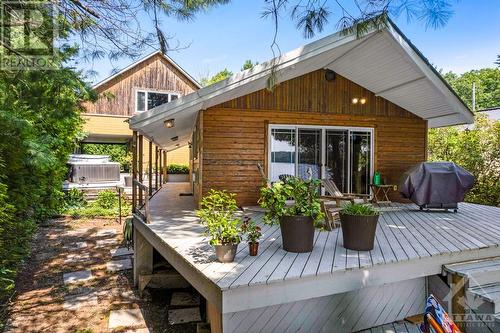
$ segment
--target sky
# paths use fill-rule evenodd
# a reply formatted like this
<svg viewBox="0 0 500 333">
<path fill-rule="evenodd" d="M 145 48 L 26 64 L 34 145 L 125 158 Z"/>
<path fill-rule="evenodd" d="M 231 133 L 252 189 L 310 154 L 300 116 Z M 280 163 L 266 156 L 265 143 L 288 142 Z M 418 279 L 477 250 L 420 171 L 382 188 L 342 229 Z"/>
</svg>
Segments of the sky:
<svg viewBox="0 0 500 333">
<path fill-rule="evenodd" d="M 261 18 L 264 4 L 264 0 L 232 0 L 229 4 L 213 8 L 206 12 L 199 13 L 193 21 L 181 22 L 171 19 L 162 19 L 162 26 L 169 35 L 175 35 L 172 44 L 180 43 L 180 49 L 171 51 L 167 54 L 196 79 L 212 75 L 225 68 L 234 72 L 238 72 L 246 59 L 262 62 L 273 58 L 270 46 L 273 35 L 273 26 L 270 20 Z M 459 0 L 453 5 L 454 13 L 446 26 L 438 29 L 426 29 L 424 23 L 417 21 L 407 22 L 406 17 L 395 18 L 396 24 L 420 51 L 439 69 L 461 73 L 471 70 L 495 66 L 494 62 L 500 51 L 500 0 Z M 323 32 L 310 39 L 303 38 L 302 34 L 286 16 L 281 18 L 278 38 L 278 43 L 283 53 L 328 35 L 336 31 L 336 20 L 333 16 Z M 130 59 L 123 59 L 111 65 L 106 58 L 94 63 L 79 63 L 78 68 L 85 70 L 92 69 L 99 74 L 89 79 L 94 83 L 99 82 L 112 74 L 112 67 L 122 69 L 134 61 Z M 343 0 L 342 3 L 352 4 L 353 0 Z M 151 53 L 152 49 L 144 52 L 144 56 Z"/>
</svg>

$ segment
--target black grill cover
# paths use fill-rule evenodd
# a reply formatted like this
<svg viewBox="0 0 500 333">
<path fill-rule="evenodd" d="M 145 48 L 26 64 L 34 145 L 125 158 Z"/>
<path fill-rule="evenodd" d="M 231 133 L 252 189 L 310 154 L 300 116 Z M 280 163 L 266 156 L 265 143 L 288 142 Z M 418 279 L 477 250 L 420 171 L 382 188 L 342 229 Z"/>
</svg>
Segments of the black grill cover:
<svg viewBox="0 0 500 333">
<path fill-rule="evenodd" d="M 471 189 L 474 183 L 474 176 L 463 168 L 451 162 L 423 162 L 409 169 L 402 177 L 399 187 L 399 191 L 404 197 L 409 199 L 419 206 L 427 205 L 448 204 L 462 202 L 466 193 Z"/>
</svg>

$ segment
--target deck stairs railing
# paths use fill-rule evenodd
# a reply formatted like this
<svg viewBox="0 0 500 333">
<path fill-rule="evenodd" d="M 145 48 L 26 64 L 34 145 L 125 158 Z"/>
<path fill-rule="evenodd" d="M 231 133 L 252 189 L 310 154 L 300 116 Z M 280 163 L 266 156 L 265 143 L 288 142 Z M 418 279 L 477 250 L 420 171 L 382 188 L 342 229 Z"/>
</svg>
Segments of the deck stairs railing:
<svg viewBox="0 0 500 333">
<path fill-rule="evenodd" d="M 456 314 L 464 314 L 466 319 L 472 327 L 468 327 L 467 332 L 476 332 L 475 326 L 479 326 L 477 332 L 500 332 L 500 256 L 486 259 L 470 261 L 446 265 L 442 268 L 448 279 L 448 285 L 450 286 L 451 306 L 451 313 Z"/>
<path fill-rule="evenodd" d="M 150 200 L 157 191 L 157 189 L 153 192 L 148 186 L 134 179 L 132 183 L 133 189 L 133 193 L 137 193 L 137 199 L 133 199 L 138 201 L 134 206 L 133 213 L 134 217 L 138 218 L 145 223 L 149 223 L 151 219 L 150 212 Z"/>
</svg>

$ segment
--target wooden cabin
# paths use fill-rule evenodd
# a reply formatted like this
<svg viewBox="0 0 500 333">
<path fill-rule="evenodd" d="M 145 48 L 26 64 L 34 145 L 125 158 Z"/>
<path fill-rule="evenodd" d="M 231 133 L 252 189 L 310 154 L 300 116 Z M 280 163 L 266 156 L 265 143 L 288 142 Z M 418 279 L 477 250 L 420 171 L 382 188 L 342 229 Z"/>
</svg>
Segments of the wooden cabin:
<svg viewBox="0 0 500 333">
<path fill-rule="evenodd" d="M 190 143 L 192 160 L 192 183 L 169 184 L 154 193 L 135 174 L 137 190 L 152 193 L 151 198 L 134 202 L 134 280 L 142 290 L 144 278 L 154 274 L 154 253 L 158 253 L 203 296 L 212 332 L 325 332 L 344 333 L 365 330 L 373 332 L 418 332 L 416 326 L 400 320 L 423 312 L 427 295 L 434 292 L 452 313 L 465 313 L 458 296 L 483 297 L 481 283 L 491 283 L 500 291 L 500 259 L 484 262 L 500 255 L 500 208 L 461 203 L 457 213 L 421 212 L 412 204 L 398 204 L 382 209 L 376 233 L 376 245 L 372 251 L 352 251 L 343 247 L 342 234 L 338 228 L 330 231 L 316 230 L 313 252 L 299 254 L 283 251 L 279 226 L 261 225 L 264 234 L 260 241 L 258 257 L 249 256 L 246 244 L 241 243 L 233 263 L 218 263 L 194 212 L 202 196 L 211 188 L 223 189 L 236 193 L 239 205 L 246 208 L 245 213 L 260 223 L 263 213 L 250 207 L 256 205 L 263 180 L 256 165 L 262 164 L 266 179 L 276 182 L 282 174 L 304 177 L 307 171 L 315 178 L 331 178 L 343 191 L 371 194 L 369 186 L 377 169 L 386 184 L 397 183 L 402 174 L 411 166 L 426 159 L 428 128 L 473 123 L 473 115 L 427 60 L 393 24 L 389 23 L 387 27 L 368 31 L 362 35 L 337 33 L 309 44 L 174 101 L 130 118 L 130 127 L 139 139 L 144 138 L 168 151 L 178 144 Z M 484 273 L 479 266 L 496 268 L 474 281 L 467 268 Z M 275 77 L 278 83 L 270 90 L 266 87 L 270 77 Z M 490 300 L 488 306 L 495 306 L 497 300 Z"/>
<path fill-rule="evenodd" d="M 265 63 L 237 74 L 228 79 L 181 98 L 173 103 L 161 106 L 132 118 L 130 123 L 132 128 L 167 149 L 190 142 L 192 146 L 193 184 L 196 201 L 211 189 L 224 189 L 237 194 L 238 203 L 243 206 L 256 205 L 262 180 L 256 164 L 263 164 L 268 179 L 276 181 L 281 173 L 303 176 L 308 168 L 312 169 L 314 178 L 332 178 L 343 192 L 370 194 L 370 181 L 375 170 L 379 170 L 386 184 L 397 184 L 403 172 L 416 163 L 426 160 L 428 128 L 468 123 L 474 121 L 472 113 L 414 46 L 394 26 L 381 31 L 375 31 L 363 37 L 335 34 L 285 54 L 279 59 Z M 278 82 L 272 90 L 265 88 L 274 63 Z M 163 122 L 169 119 L 175 120 L 175 127 L 165 128 Z"/>
<path fill-rule="evenodd" d="M 82 115 L 85 121 L 84 132 L 89 133 L 82 143 L 129 143 L 132 138 L 132 132 L 129 127 L 127 120 L 134 115 L 172 101 L 180 97 L 195 91 L 201 87 L 197 81 L 169 57 L 157 51 L 135 62 L 113 75 L 92 86 L 99 96 L 96 102 L 84 104 L 86 112 Z M 167 155 L 168 163 L 189 164 L 189 149 L 187 145 L 178 145 Z M 143 160 L 148 161 L 147 149 Z"/>
</svg>

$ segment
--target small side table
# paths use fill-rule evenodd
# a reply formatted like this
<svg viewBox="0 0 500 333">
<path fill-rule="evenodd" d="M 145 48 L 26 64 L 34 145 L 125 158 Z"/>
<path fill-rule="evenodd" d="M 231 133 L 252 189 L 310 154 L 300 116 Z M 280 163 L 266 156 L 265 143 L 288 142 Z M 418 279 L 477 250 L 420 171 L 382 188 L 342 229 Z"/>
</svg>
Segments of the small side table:
<svg viewBox="0 0 500 333">
<path fill-rule="evenodd" d="M 372 203 L 377 204 L 390 204 L 392 203 L 388 196 L 389 191 L 394 190 L 392 191 L 397 191 L 397 185 L 388 184 L 382 185 L 370 184 L 373 194 Z M 378 199 L 380 195 L 381 199 Z"/>
</svg>

